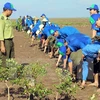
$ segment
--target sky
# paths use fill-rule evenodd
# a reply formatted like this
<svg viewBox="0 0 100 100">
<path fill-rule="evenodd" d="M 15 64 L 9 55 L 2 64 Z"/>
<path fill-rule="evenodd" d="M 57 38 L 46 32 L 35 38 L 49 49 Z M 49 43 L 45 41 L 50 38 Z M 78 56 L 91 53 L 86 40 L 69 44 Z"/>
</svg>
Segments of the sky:
<svg viewBox="0 0 100 100">
<path fill-rule="evenodd" d="M 89 11 L 87 10 L 86 9 L 86 8 L 91 6 L 93 4 L 97 4 L 100 8 L 100 0 L 0 0 L 1 1 L 0 4 L 0 13 L 2 13 L 2 11 L 3 7 L 6 2 L 9 2 L 13 4 L 17 11 L 13 12 L 12 16 L 10 17 L 13 18 L 19 18 L 17 17 L 22 16 L 29 15 L 33 17 L 35 16 L 40 17 L 42 13 L 47 14 L 45 15 L 49 18 L 79 18 L 77 17 L 82 18 L 91 16 L 89 15 Z"/>
</svg>

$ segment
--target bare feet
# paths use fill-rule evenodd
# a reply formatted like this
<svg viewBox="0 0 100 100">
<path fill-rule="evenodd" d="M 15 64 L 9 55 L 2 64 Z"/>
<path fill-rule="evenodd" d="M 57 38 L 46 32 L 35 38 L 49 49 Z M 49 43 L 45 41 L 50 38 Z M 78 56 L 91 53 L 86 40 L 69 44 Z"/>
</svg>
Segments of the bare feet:
<svg viewBox="0 0 100 100">
<path fill-rule="evenodd" d="M 49 57 L 50 59 L 53 58 L 52 53 L 49 53 Z"/>
<path fill-rule="evenodd" d="M 98 87 L 98 83 L 92 83 L 87 86 L 91 86 Z"/>
<path fill-rule="evenodd" d="M 85 81 L 83 80 L 81 85 L 80 86 L 81 89 L 84 89 L 85 87 Z"/>
<path fill-rule="evenodd" d="M 80 87 L 81 90 L 85 88 L 84 84 L 83 86 L 82 84 Z"/>
</svg>

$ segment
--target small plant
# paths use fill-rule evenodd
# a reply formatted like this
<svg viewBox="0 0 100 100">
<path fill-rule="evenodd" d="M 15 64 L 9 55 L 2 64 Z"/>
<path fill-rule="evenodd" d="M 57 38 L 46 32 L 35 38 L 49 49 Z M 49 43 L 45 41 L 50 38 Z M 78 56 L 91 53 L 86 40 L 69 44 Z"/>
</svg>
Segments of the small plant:
<svg viewBox="0 0 100 100">
<path fill-rule="evenodd" d="M 41 80 L 43 76 L 47 74 L 46 73 L 45 66 L 47 65 L 42 65 L 38 63 L 28 65 L 23 67 L 23 66 L 19 64 L 15 61 L 13 59 L 9 59 L 6 61 L 6 65 L 8 66 L 4 67 L 0 67 L 0 80 L 5 82 L 6 87 L 7 85 L 8 91 L 8 100 L 10 100 L 10 86 L 8 86 L 8 82 L 12 83 L 11 84 L 11 85 L 16 84 L 20 86 L 24 89 L 24 93 L 29 95 L 29 98 L 32 93 L 33 95 L 38 97 L 40 99 L 47 96 L 47 95 L 51 93 L 51 90 L 48 89 L 42 84 L 40 78 Z M 38 82 L 37 79 L 37 78 L 39 78 Z"/>
<path fill-rule="evenodd" d="M 1 65 L 0 70 L 0 81 L 4 81 L 4 82 L 8 89 L 8 100 L 10 100 L 10 90 L 9 92 L 10 86 L 8 86 L 8 80 L 10 83 L 14 83 L 12 82 L 15 81 L 18 77 L 18 72 L 20 68 L 21 70 L 22 66 L 17 63 L 17 62 L 12 59 L 7 59 L 6 62 L 6 67 L 2 67 Z M 1 61 L 0 60 L 0 62 L 1 62 Z"/>
<path fill-rule="evenodd" d="M 98 100 L 96 98 L 97 94 L 92 94 L 89 98 L 89 100 Z"/>
<path fill-rule="evenodd" d="M 55 85 L 56 89 L 56 94 L 57 92 L 56 96 L 56 100 L 58 100 L 58 94 L 60 95 L 60 99 L 63 95 L 65 98 L 65 96 L 69 97 L 73 97 L 74 93 L 76 93 L 77 87 L 77 85 L 75 84 L 73 84 L 71 75 L 70 74 L 67 70 L 63 70 L 62 72 L 62 69 L 57 68 L 56 71 L 57 74 L 59 79 L 59 84 L 57 84 Z"/>
<path fill-rule="evenodd" d="M 46 87 L 42 84 L 40 78 L 41 80 L 43 76 L 46 75 L 45 65 L 41 65 L 38 63 L 34 63 L 36 64 L 31 64 L 27 66 L 26 65 L 23 69 L 22 80 L 24 79 L 24 81 L 21 81 L 21 85 L 24 87 L 25 91 L 25 93 L 30 95 L 31 94 L 32 94 L 37 97 L 41 99 L 42 98 L 46 96 L 50 93 L 51 93 L 49 89 L 45 88 Z M 37 78 L 39 78 L 38 82 L 37 79 Z"/>
<path fill-rule="evenodd" d="M 18 71 L 16 72 L 20 73 L 16 76 L 19 76 L 14 80 L 12 80 L 12 83 L 15 84 L 19 85 L 24 88 L 24 94 L 30 95 L 29 96 L 29 98 L 31 94 L 32 95 L 40 99 L 44 98 L 45 97 L 52 92 L 51 91 L 51 90 L 46 88 L 41 82 L 43 76 L 47 74 L 46 73 L 45 66 L 47 65 L 42 65 L 38 63 L 33 63 L 35 64 L 32 64 L 25 66 L 21 69 L 22 68 L 16 70 Z"/>
<path fill-rule="evenodd" d="M 47 89 L 42 83 L 38 83 L 34 86 L 27 87 L 29 88 L 25 90 L 25 93 L 30 94 L 34 95 L 32 96 L 35 97 L 36 97 L 40 100 L 43 98 L 44 98 L 53 92 L 51 91 L 53 90 Z"/>
</svg>

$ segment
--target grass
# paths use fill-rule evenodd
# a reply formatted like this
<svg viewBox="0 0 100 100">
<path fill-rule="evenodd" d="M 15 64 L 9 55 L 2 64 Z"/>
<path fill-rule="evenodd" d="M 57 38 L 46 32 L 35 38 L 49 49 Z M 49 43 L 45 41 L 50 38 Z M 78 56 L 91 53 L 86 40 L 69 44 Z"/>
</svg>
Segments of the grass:
<svg viewBox="0 0 100 100">
<path fill-rule="evenodd" d="M 90 26 L 89 18 L 50 18 L 50 22 L 57 24 L 61 27 L 66 26 L 64 25 L 68 26 L 70 25 L 71 26 Z M 16 20 L 14 19 L 12 19 L 13 25 L 14 27 L 16 24 Z"/>
<path fill-rule="evenodd" d="M 59 25 L 62 27 L 66 25 L 77 26 L 86 26 L 90 25 L 89 20 L 88 18 L 53 18 L 51 19 L 50 20 L 50 21 Z"/>
</svg>

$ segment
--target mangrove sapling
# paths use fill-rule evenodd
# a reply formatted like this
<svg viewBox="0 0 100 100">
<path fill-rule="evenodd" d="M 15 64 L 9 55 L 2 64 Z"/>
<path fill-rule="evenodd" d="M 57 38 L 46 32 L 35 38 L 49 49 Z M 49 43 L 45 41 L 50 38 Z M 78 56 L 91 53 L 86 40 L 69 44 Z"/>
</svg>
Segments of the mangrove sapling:
<svg viewBox="0 0 100 100">
<path fill-rule="evenodd" d="M 22 68 L 21 67 L 21 65 L 17 65 L 19 64 L 12 59 L 7 59 L 6 62 L 6 67 L 2 67 L 0 64 L 1 68 L 0 66 L 0 81 L 3 81 L 5 84 L 7 88 L 8 96 L 8 100 L 10 100 L 10 87 L 14 84 L 11 82 L 15 81 L 18 76 L 17 75 L 18 69 Z M 7 84 L 10 83 L 10 85 Z"/>
<path fill-rule="evenodd" d="M 60 99 L 63 95 L 65 97 L 66 96 L 70 97 L 71 95 L 72 97 L 75 92 L 76 94 L 77 86 L 76 84 L 73 84 L 71 75 L 70 74 L 67 70 L 65 70 L 61 71 L 63 70 L 58 68 L 57 67 L 56 72 L 58 76 L 59 82 L 60 83 L 55 85 L 56 89 L 56 94 L 57 92 L 56 96 L 56 100 L 58 100 L 58 95 L 60 95 Z"/>
</svg>

